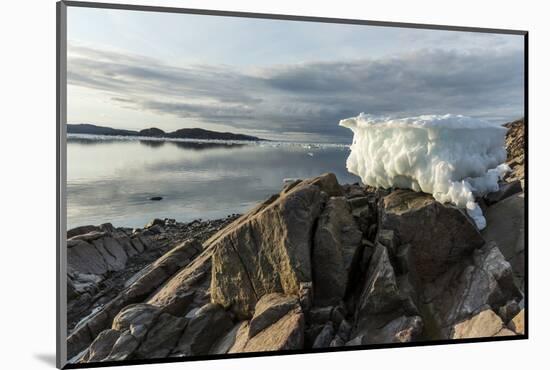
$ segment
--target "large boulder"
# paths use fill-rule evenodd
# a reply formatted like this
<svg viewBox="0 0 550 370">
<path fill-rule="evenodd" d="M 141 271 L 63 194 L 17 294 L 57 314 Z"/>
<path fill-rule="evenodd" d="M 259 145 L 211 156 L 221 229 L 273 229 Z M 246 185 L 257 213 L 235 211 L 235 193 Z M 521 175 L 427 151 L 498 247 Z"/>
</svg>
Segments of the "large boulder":
<svg viewBox="0 0 550 370">
<path fill-rule="evenodd" d="M 469 319 L 459 323 L 454 326 L 452 334 L 452 339 L 458 339 L 475 338 L 508 335 L 510 331 L 504 327 L 504 324 L 501 319 L 494 311 L 488 309 L 481 312 Z"/>
<path fill-rule="evenodd" d="M 504 258 L 495 242 L 490 242 L 461 263 L 454 266 L 432 283 L 427 285 L 423 293 L 424 304 L 432 316 L 431 319 L 439 329 L 439 333 L 432 334 L 442 338 L 448 338 L 452 336 L 452 329 L 454 325 L 470 318 L 487 308 L 498 312 L 499 308 L 513 300 L 518 302 L 522 299 L 522 295 L 515 283 L 511 266 Z"/>
<path fill-rule="evenodd" d="M 304 345 L 304 335 L 305 321 L 304 316 L 300 308 L 296 307 L 290 311 L 274 323 L 252 337 L 248 334 L 249 328 L 248 324 L 241 325 L 237 333 L 235 341 L 228 353 L 249 352 L 276 351 L 302 349 Z"/>
<path fill-rule="evenodd" d="M 410 244 L 416 270 L 421 281 L 426 282 L 432 281 L 477 248 L 484 244 L 484 240 L 473 222 L 457 207 L 450 205 L 444 205 L 436 201 L 431 195 L 407 190 L 397 190 L 383 198 L 379 216 L 380 228 L 394 231 L 400 244 Z"/>
<path fill-rule="evenodd" d="M 227 333 L 233 327 L 233 323 L 227 312 L 219 305 L 211 303 L 202 307 L 194 313 L 171 355 L 179 357 L 197 355 L 205 355 L 209 353 L 210 349 L 218 339 Z"/>
<path fill-rule="evenodd" d="M 256 303 L 265 294 L 278 292 L 290 295 L 298 295 L 302 284 L 312 282 L 311 263 L 311 246 L 315 222 L 320 213 L 323 202 L 331 195 L 341 195 L 341 190 L 334 175 L 328 174 L 313 179 L 295 182 L 286 186 L 281 193 L 273 196 L 225 228 L 205 243 L 207 248 L 213 247 L 211 292 L 212 301 L 232 310 L 239 318 L 244 319 L 252 317 Z"/>
<path fill-rule="evenodd" d="M 407 275 L 398 276 L 391 262 L 387 247 L 379 243 L 376 246 L 367 270 L 365 283 L 358 300 L 355 315 L 356 327 L 352 335 L 352 344 L 365 344 L 403 342 L 413 341 L 422 333 L 423 323 L 410 292 L 403 287 L 406 281 Z"/>
<path fill-rule="evenodd" d="M 298 306 L 298 298 L 291 296 L 287 296 L 280 293 L 273 293 L 263 296 L 256 305 L 254 315 L 250 321 L 249 337 L 253 337 L 264 329 L 277 321 L 292 309 L 296 309 Z"/>
<path fill-rule="evenodd" d="M 344 197 L 332 197 L 328 201 L 318 221 L 318 225 L 315 233 L 312 257 L 314 296 L 314 303 L 318 306 L 333 305 L 338 303 L 344 296 L 348 288 L 348 282 L 352 271 L 353 263 L 359 256 L 362 234 L 355 222 L 351 213 L 351 209 Z"/>
<path fill-rule="evenodd" d="M 483 230 L 482 234 L 487 241 L 495 241 L 500 249 L 505 258 L 512 266 L 516 278 L 520 287 L 522 286 L 525 272 L 525 256 L 524 252 L 525 244 L 525 203 L 524 192 L 513 195 L 487 208 L 485 215 L 487 222 L 487 227 Z"/>
</svg>

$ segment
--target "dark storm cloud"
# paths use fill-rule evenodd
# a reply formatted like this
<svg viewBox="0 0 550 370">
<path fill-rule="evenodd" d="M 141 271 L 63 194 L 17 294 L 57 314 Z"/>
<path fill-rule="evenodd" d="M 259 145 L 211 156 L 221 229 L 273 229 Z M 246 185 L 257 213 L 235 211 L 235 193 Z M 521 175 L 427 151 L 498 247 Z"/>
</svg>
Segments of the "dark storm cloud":
<svg viewBox="0 0 550 370">
<path fill-rule="evenodd" d="M 183 67 L 168 66 L 152 59 L 84 48 L 69 49 L 74 52 L 69 59 L 68 79 L 70 84 L 106 91 L 117 103 L 143 110 L 197 120 L 206 123 L 222 123 L 240 129 L 258 129 L 276 132 L 304 132 L 325 136 L 348 137 L 350 132 L 337 126 L 338 120 L 364 112 L 377 115 L 464 114 L 499 122 L 521 116 L 523 109 L 523 52 L 519 50 L 490 51 L 478 49 L 465 52 L 437 50 L 426 50 L 380 59 L 286 65 L 252 70 L 231 68 L 226 66 L 190 65 Z"/>
</svg>

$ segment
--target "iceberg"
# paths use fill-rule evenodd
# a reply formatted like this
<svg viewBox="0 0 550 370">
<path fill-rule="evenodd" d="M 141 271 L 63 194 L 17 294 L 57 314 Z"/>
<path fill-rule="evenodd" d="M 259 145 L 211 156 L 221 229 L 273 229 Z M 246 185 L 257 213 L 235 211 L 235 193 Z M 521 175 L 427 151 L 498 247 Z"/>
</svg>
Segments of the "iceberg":
<svg viewBox="0 0 550 370">
<path fill-rule="evenodd" d="M 499 190 L 498 182 L 510 168 L 505 163 L 506 157 L 505 142 L 506 128 L 478 119 L 460 115 L 425 115 L 414 117 L 400 118 L 378 117 L 361 113 L 359 116 L 341 120 L 339 125 L 351 129 L 354 134 L 351 151 L 346 163 L 348 171 L 359 176 L 364 184 L 376 187 L 388 188 L 392 187 L 405 188 L 432 194 L 435 199 L 442 203 L 451 203 L 465 210 L 480 230 L 486 226 L 486 221 L 475 198 Z"/>
</svg>

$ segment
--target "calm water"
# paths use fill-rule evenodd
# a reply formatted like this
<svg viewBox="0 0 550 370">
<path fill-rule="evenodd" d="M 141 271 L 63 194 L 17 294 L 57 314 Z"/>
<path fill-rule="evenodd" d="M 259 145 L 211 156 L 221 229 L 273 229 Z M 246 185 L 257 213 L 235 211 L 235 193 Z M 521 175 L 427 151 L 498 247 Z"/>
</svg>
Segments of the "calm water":
<svg viewBox="0 0 550 370">
<path fill-rule="evenodd" d="M 174 218 L 179 221 L 186 222 L 199 218 L 206 219 L 221 218 L 233 213 L 242 213 L 282 188 L 284 178 L 308 178 L 327 172 L 334 172 L 341 183 L 359 182 L 358 178 L 347 172 L 344 164 L 350 150 L 345 147 L 326 146 L 235 144 L 184 142 L 158 142 L 131 140 L 113 140 L 85 139 L 81 138 L 68 138 L 67 188 L 68 228 L 89 224 L 112 223 L 116 226 L 141 227 L 154 218 Z M 152 196 L 163 196 L 163 201 L 149 201 Z"/>
</svg>

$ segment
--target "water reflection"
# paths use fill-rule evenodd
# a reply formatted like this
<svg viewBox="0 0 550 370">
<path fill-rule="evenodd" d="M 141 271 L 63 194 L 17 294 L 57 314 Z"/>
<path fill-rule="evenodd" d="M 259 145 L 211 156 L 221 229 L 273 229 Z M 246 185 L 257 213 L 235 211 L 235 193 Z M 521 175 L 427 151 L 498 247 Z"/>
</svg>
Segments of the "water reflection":
<svg viewBox="0 0 550 370">
<path fill-rule="evenodd" d="M 92 146 L 90 140 L 70 139 L 68 143 L 68 179 L 67 183 L 68 227 L 106 222 L 111 222 L 117 226 L 141 227 L 154 217 L 168 217 L 183 221 L 190 221 L 197 218 L 209 219 L 222 217 L 234 213 L 242 213 L 258 202 L 281 189 L 284 178 L 307 178 L 326 172 L 334 172 L 341 183 L 357 182 L 358 178 L 348 173 L 344 166 L 349 150 L 340 148 L 305 148 L 297 146 L 265 146 L 253 144 L 199 143 L 191 142 L 158 142 L 130 140 L 97 141 Z M 163 196 L 163 201 L 153 202 L 148 200 L 154 196 Z"/>
</svg>

